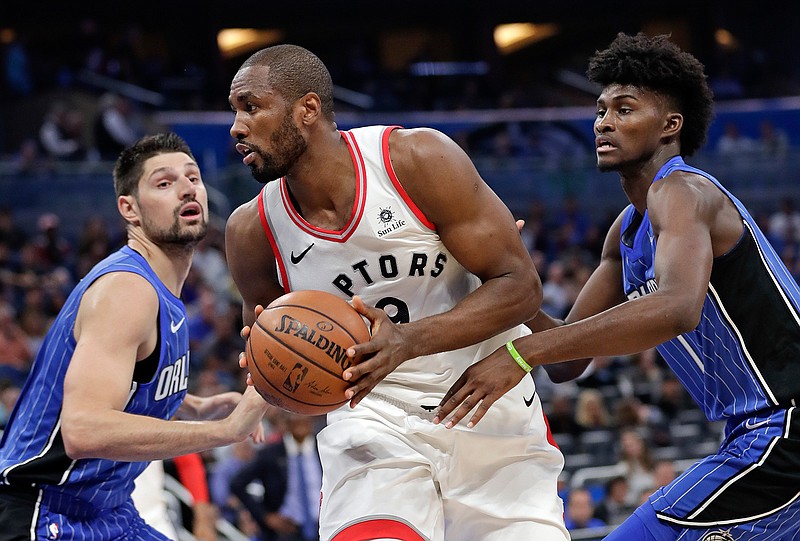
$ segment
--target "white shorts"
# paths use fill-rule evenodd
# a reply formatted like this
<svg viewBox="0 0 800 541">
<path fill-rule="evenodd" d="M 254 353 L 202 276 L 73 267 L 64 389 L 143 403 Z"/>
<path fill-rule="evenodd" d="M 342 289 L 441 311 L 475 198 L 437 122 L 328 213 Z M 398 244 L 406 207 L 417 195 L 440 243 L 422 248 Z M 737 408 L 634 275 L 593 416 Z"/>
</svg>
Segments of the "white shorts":
<svg viewBox="0 0 800 541">
<path fill-rule="evenodd" d="M 323 468 L 320 535 L 321 541 L 359 541 L 379 539 L 397 539 L 405 541 L 567 541 L 569 537 L 563 522 L 563 503 L 557 494 L 557 479 L 564 465 L 563 455 L 552 442 L 537 395 L 528 408 L 524 399 L 533 396 L 533 379 L 525 377 L 518 387 L 499 399 L 475 428 L 467 429 L 464 421 L 451 430 L 431 422 L 433 414 L 414 406 L 376 397 L 374 391 L 354 409 L 346 406 L 328 414 L 328 424 L 317 436 Z"/>
</svg>

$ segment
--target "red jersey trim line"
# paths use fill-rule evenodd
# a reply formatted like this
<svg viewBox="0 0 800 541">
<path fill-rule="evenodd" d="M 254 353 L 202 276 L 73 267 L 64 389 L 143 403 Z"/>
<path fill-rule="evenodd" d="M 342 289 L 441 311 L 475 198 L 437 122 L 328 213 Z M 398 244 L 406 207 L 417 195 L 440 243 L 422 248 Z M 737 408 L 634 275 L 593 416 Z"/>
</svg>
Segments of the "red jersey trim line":
<svg viewBox="0 0 800 541">
<path fill-rule="evenodd" d="M 260 192 L 258 200 L 258 209 L 262 227 L 266 235 L 278 266 L 278 270 L 281 276 L 284 290 L 287 294 L 290 291 L 288 277 L 285 264 L 280 254 L 277 243 L 273 235 L 267 219 L 264 204 L 266 185 Z"/>
<path fill-rule="evenodd" d="M 366 198 L 366 176 L 363 156 L 350 132 L 339 131 L 347 145 L 354 165 L 356 176 L 356 191 L 353 207 L 349 221 L 342 230 L 336 231 L 328 230 L 314 226 L 305 220 L 294 207 L 289 196 L 285 176 L 279 180 L 281 199 L 288 216 L 300 229 L 314 237 L 335 242 L 346 242 L 356 229 L 363 215 Z"/>
<path fill-rule="evenodd" d="M 546 436 L 547 441 L 554 447 L 560 450 L 560 448 L 554 438 L 551 431 L 547 417 L 542 409 L 542 414 L 547 433 Z"/>
<path fill-rule="evenodd" d="M 431 230 L 436 232 L 436 227 L 425 215 L 413 201 L 401 184 L 393 168 L 390 157 L 388 142 L 391 132 L 402 126 L 390 126 L 384 132 L 382 136 L 381 146 L 383 158 L 384 166 L 391 181 L 398 193 L 410 209 L 420 222 Z"/>
<path fill-rule="evenodd" d="M 427 541 L 421 535 L 408 525 L 398 521 L 389 519 L 372 519 L 349 526 L 334 536 L 330 541 L 366 541 L 383 538 L 394 539 L 404 541 Z"/>
</svg>

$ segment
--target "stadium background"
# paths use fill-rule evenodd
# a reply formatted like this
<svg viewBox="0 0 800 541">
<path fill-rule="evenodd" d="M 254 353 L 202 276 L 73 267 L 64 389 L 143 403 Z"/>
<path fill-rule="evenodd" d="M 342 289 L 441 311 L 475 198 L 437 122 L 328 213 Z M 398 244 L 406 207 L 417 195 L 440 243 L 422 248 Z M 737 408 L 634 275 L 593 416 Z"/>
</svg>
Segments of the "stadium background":
<svg viewBox="0 0 800 541">
<path fill-rule="evenodd" d="M 186 301 L 193 319 L 194 391 L 202 393 L 241 384 L 235 361 L 240 321 L 237 295 L 225 273 L 221 230 L 230 211 L 260 189 L 235 153 L 228 132 L 232 117 L 227 102 L 229 80 L 243 60 L 258 47 L 279 42 L 302 44 L 318 54 L 331 70 L 336 88 L 339 128 L 375 123 L 435 127 L 451 135 L 469 152 L 480 172 L 518 217 L 529 221 L 523 235 L 545 283 L 547 310 L 561 316 L 596 261 L 604 228 L 625 202 L 615 175 L 596 172 L 591 131 L 596 91 L 583 77 L 589 55 L 608 44 L 617 32 L 665 33 L 704 62 L 718 102 L 708 142 L 691 162 L 712 172 L 750 206 L 795 274 L 800 274 L 797 252 L 800 233 L 787 235 L 780 225 L 800 220 L 789 208 L 800 195 L 800 55 L 794 33 L 800 10 L 796 2 L 617 2 L 409 1 L 390 4 L 363 1 L 241 4 L 144 2 L 4 4 L 0 9 L 0 209 L 0 335 L 0 390 L 8 397 L 23 382 L 38 341 L 67 291 L 94 261 L 122 241 L 110 179 L 113 157 L 98 153 L 93 127 L 106 95 L 125 96 L 132 107 L 130 124 L 142 133 L 170 127 L 186 138 L 197 155 L 211 192 L 214 226 L 197 259 L 203 260 L 187 284 Z M 603 359 L 579 382 L 554 387 L 540 373 L 536 378 L 567 461 L 563 491 L 588 486 L 597 505 L 608 499 L 604 483 L 621 473 L 634 483 L 653 481 L 659 459 L 678 470 L 716 445 L 720 435 L 675 386 L 661 360 L 652 351 L 626 358 Z M 57 106 L 79 114 L 81 156 L 65 159 L 46 153 L 40 131 Z M 648 457 L 632 467 L 623 454 L 629 427 L 643 437 Z M 524 22 L 520 41 L 500 45 L 499 26 Z M 733 125 L 749 143 L 727 151 L 721 141 Z M 765 123 L 783 137 L 780 147 L 767 145 L 762 133 Z M 209 476 L 225 454 L 206 454 Z M 595 539 L 603 530 L 574 532 L 575 539 Z M 222 514 L 244 530 L 236 515 Z"/>
</svg>

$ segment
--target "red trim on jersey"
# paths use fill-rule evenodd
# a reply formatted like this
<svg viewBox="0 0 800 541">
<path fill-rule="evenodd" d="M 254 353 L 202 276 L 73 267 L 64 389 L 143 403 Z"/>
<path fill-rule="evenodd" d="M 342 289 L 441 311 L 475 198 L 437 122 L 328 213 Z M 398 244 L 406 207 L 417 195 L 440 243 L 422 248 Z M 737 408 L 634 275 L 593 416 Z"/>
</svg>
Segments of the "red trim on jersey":
<svg viewBox="0 0 800 541">
<path fill-rule="evenodd" d="M 398 521 L 387 519 L 375 519 L 358 523 L 348 527 L 337 534 L 331 541 L 367 541 L 382 538 L 387 538 L 405 541 L 426 541 L 420 535 L 409 526 Z"/>
<path fill-rule="evenodd" d="M 366 174 L 363 156 L 355 140 L 349 132 L 339 131 L 347 145 L 356 172 L 355 197 L 349 221 L 342 230 L 334 231 L 316 227 L 305 220 L 295 208 L 289 195 L 285 177 L 280 179 L 280 189 L 281 199 L 288 216 L 303 231 L 317 238 L 342 243 L 347 241 L 356 229 L 363 215 L 366 198 Z"/>
<path fill-rule="evenodd" d="M 402 186 L 392 165 L 389 152 L 388 140 L 390 135 L 393 130 L 400 128 L 400 126 L 389 126 L 384 132 L 382 136 L 381 146 L 383 158 L 384 166 L 389 177 L 396 190 L 417 218 L 427 227 L 433 231 L 436 231 L 436 227 L 425 215 L 413 201 Z"/>
<path fill-rule="evenodd" d="M 280 254 L 277 243 L 269 226 L 264 206 L 264 202 L 266 186 L 259 192 L 258 201 L 258 208 L 260 220 L 263 228 L 273 252 L 282 280 L 283 287 L 286 294 L 290 291 L 289 286 L 288 273 L 287 273 L 285 264 Z"/>
<path fill-rule="evenodd" d="M 542 411 L 543 418 L 546 428 L 547 433 L 546 438 L 549 443 L 556 448 L 560 450 L 560 448 L 555 440 L 553 436 L 545 413 Z"/>
</svg>

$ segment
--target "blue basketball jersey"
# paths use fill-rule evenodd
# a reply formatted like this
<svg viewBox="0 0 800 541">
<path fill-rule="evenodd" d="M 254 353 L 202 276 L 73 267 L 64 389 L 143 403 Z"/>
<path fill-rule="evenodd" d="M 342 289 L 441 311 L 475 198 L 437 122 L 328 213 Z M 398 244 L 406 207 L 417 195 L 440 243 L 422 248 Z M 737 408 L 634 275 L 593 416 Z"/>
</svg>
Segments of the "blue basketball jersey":
<svg viewBox="0 0 800 541">
<path fill-rule="evenodd" d="M 74 324 L 83 293 L 100 277 L 111 272 L 131 272 L 148 279 L 159 297 L 158 342 L 155 350 L 149 358 L 137 363 L 125 412 L 165 419 L 172 418 L 185 396 L 188 384 L 189 347 L 185 308 L 182 301 L 170 292 L 139 253 L 126 246 L 99 263 L 75 287 L 46 336 L 0 442 L 0 487 L 24 490 L 41 489 L 46 502 L 68 514 L 73 510 L 114 508 L 127 501 L 133 489 L 134 480 L 146 466 L 147 462 L 122 462 L 100 459 L 71 460 L 65 453 L 61 432 L 61 415 L 64 377 L 75 349 Z"/>
<path fill-rule="evenodd" d="M 674 171 L 685 171 L 701 175 L 717 186 L 736 206 L 743 220 L 744 232 L 736 246 L 729 252 L 715 259 L 699 325 L 692 331 L 681 335 L 656 348 L 710 420 L 739 418 L 780 406 L 789 407 L 800 394 L 800 289 L 745 207 L 710 174 L 686 165 L 681 157 L 673 157 L 659 170 L 652 182 L 659 181 Z M 655 281 L 654 258 L 657 243 L 647 212 L 642 217 L 631 204 L 624 212 L 620 244 L 622 258 L 624 290 L 629 300 L 654 291 L 659 287 Z"/>
</svg>

